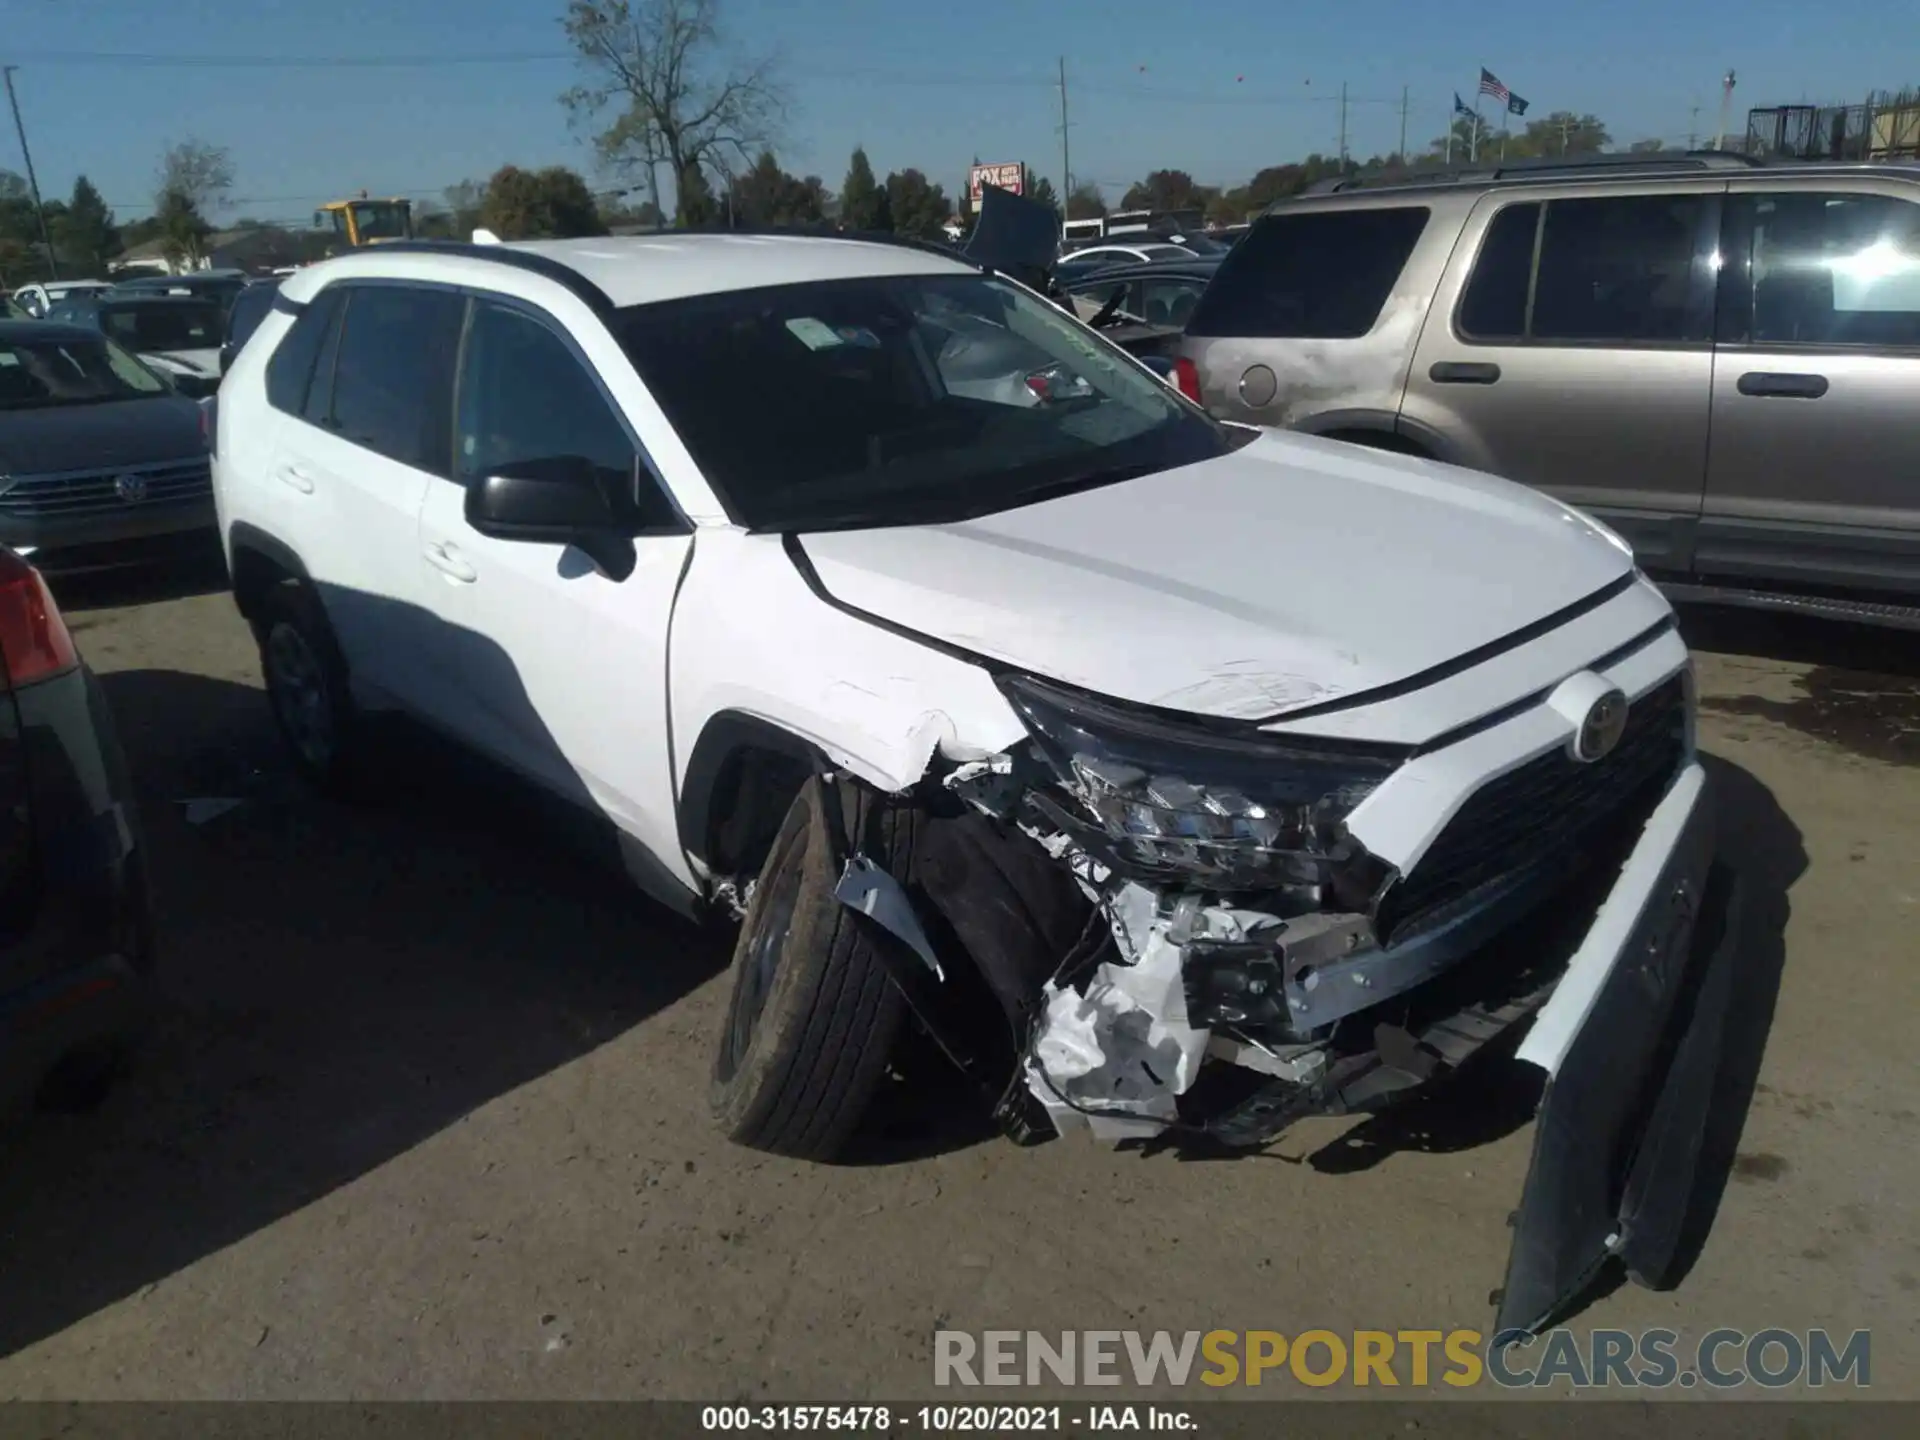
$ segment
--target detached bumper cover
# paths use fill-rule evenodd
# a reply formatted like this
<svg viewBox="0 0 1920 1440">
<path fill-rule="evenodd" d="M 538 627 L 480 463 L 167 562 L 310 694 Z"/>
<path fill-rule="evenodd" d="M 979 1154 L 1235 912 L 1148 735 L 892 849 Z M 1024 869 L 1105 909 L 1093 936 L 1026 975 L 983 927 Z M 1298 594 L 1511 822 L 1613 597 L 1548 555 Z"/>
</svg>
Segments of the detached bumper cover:
<svg viewBox="0 0 1920 1440">
<path fill-rule="evenodd" d="M 1550 1001 L 1541 1010 L 1517 1057 L 1548 1073 L 1495 1331 L 1537 1333 L 1577 1297 L 1610 1255 L 1619 1255 L 1638 1278 L 1663 1278 L 1678 1248 L 1718 1059 L 1721 1015 L 1731 981 L 1732 931 L 1721 932 L 1711 954 L 1695 956 L 1696 925 L 1715 847 L 1705 773 L 1697 761 L 1686 766 L 1657 807 Z"/>
</svg>

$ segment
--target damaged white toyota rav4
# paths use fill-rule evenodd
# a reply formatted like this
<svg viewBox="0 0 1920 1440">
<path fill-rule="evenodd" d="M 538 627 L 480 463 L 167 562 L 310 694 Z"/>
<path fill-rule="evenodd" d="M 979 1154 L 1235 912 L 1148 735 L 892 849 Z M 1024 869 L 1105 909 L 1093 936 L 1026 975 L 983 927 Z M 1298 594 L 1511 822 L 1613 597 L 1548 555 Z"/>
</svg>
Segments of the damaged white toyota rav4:
<svg viewBox="0 0 1920 1440">
<path fill-rule="evenodd" d="M 271 704 L 299 765 L 323 785 L 351 781 L 369 710 L 403 710 L 611 821 L 638 882 L 683 911 L 731 906 L 741 926 L 712 1088 L 718 1121 L 742 1144 L 825 1159 L 850 1139 L 905 1023 L 922 1026 L 1017 1139 L 1075 1127 L 1203 1145 L 1261 1146 L 1302 1115 L 1373 1109 L 1443 1076 L 1509 1027 L 1528 1026 L 1518 1056 L 1550 1076 L 1500 1319 L 1541 1325 L 1611 1252 L 1647 1278 L 1664 1272 L 1684 1208 L 1712 1070 L 1706 990 L 1685 978 L 1712 842 L 1693 736 L 1689 660 L 1668 607 L 1615 536 L 1531 489 L 1420 460 L 1218 424 L 1129 357 L 1024 287 L 944 252 L 846 237 L 670 235 L 506 246 L 391 244 L 295 274 L 223 382 L 215 428 L 217 500 L 238 604 L 258 634 Z"/>
</svg>

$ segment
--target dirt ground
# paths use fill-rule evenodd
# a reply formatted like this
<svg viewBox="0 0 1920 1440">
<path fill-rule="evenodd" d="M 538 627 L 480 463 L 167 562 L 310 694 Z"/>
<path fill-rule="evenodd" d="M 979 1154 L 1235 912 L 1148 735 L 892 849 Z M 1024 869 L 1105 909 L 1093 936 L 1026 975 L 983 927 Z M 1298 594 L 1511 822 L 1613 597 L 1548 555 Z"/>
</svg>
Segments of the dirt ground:
<svg viewBox="0 0 1920 1440">
<path fill-rule="evenodd" d="M 515 788 L 426 743 L 408 751 L 382 801 L 352 810 L 307 797 L 286 774 L 262 699 L 250 640 L 224 594 L 75 585 L 65 596 L 81 644 L 109 690 L 136 771 L 160 889 L 165 994 L 159 1026 L 128 1081 L 94 1114 L 33 1116 L 0 1136 L 0 1395 L 9 1398 L 904 1398 L 930 1395 L 934 1329 L 1486 1328 L 1532 1139 L 1526 1087 L 1501 1063 L 1398 1115 L 1363 1123 L 1315 1122 L 1262 1158 L 1198 1164 L 1073 1140 L 1023 1151 L 988 1136 L 918 1090 L 888 1100 L 858 1164 L 803 1166 L 728 1147 L 709 1128 L 705 1095 L 727 946 L 640 901 Z M 1913 1063 L 1920 849 L 1920 644 L 1847 629 L 1705 612 L 1684 617 L 1699 663 L 1724 842 L 1750 902 L 1720 1115 L 1717 1213 L 1691 1274 L 1669 1294 L 1619 1284 L 1596 1297 L 1575 1326 L 1871 1329 L 1875 1395 L 1919 1398 L 1920 1068 Z M 181 801 L 224 795 L 247 803 L 198 825 Z"/>
</svg>

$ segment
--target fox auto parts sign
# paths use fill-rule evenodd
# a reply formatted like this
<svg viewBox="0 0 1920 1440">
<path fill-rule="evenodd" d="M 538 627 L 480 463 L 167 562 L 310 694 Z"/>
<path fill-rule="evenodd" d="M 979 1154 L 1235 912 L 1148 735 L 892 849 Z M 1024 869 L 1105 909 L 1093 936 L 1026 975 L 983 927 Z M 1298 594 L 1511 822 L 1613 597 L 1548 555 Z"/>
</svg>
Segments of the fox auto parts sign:
<svg viewBox="0 0 1920 1440">
<path fill-rule="evenodd" d="M 981 198 L 983 185 L 989 185 L 1019 194 L 1024 194 L 1024 163 L 1015 162 L 998 164 L 975 164 L 970 168 L 969 191 L 972 202 L 977 206 Z"/>
</svg>

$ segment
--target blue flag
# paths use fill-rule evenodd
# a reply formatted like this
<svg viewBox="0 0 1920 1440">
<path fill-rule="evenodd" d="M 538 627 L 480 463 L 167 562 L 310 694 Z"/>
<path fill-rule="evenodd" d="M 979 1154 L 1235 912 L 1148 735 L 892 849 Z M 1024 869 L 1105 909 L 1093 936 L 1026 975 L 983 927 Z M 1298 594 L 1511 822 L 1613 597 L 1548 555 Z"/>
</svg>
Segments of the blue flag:
<svg viewBox="0 0 1920 1440">
<path fill-rule="evenodd" d="M 1524 116 L 1528 107 L 1528 101 L 1515 94 L 1510 93 L 1507 107 L 1510 114 Z"/>
<path fill-rule="evenodd" d="M 1453 96 L 1454 114 L 1469 115 L 1475 113 L 1462 100 L 1456 91 Z"/>
</svg>

